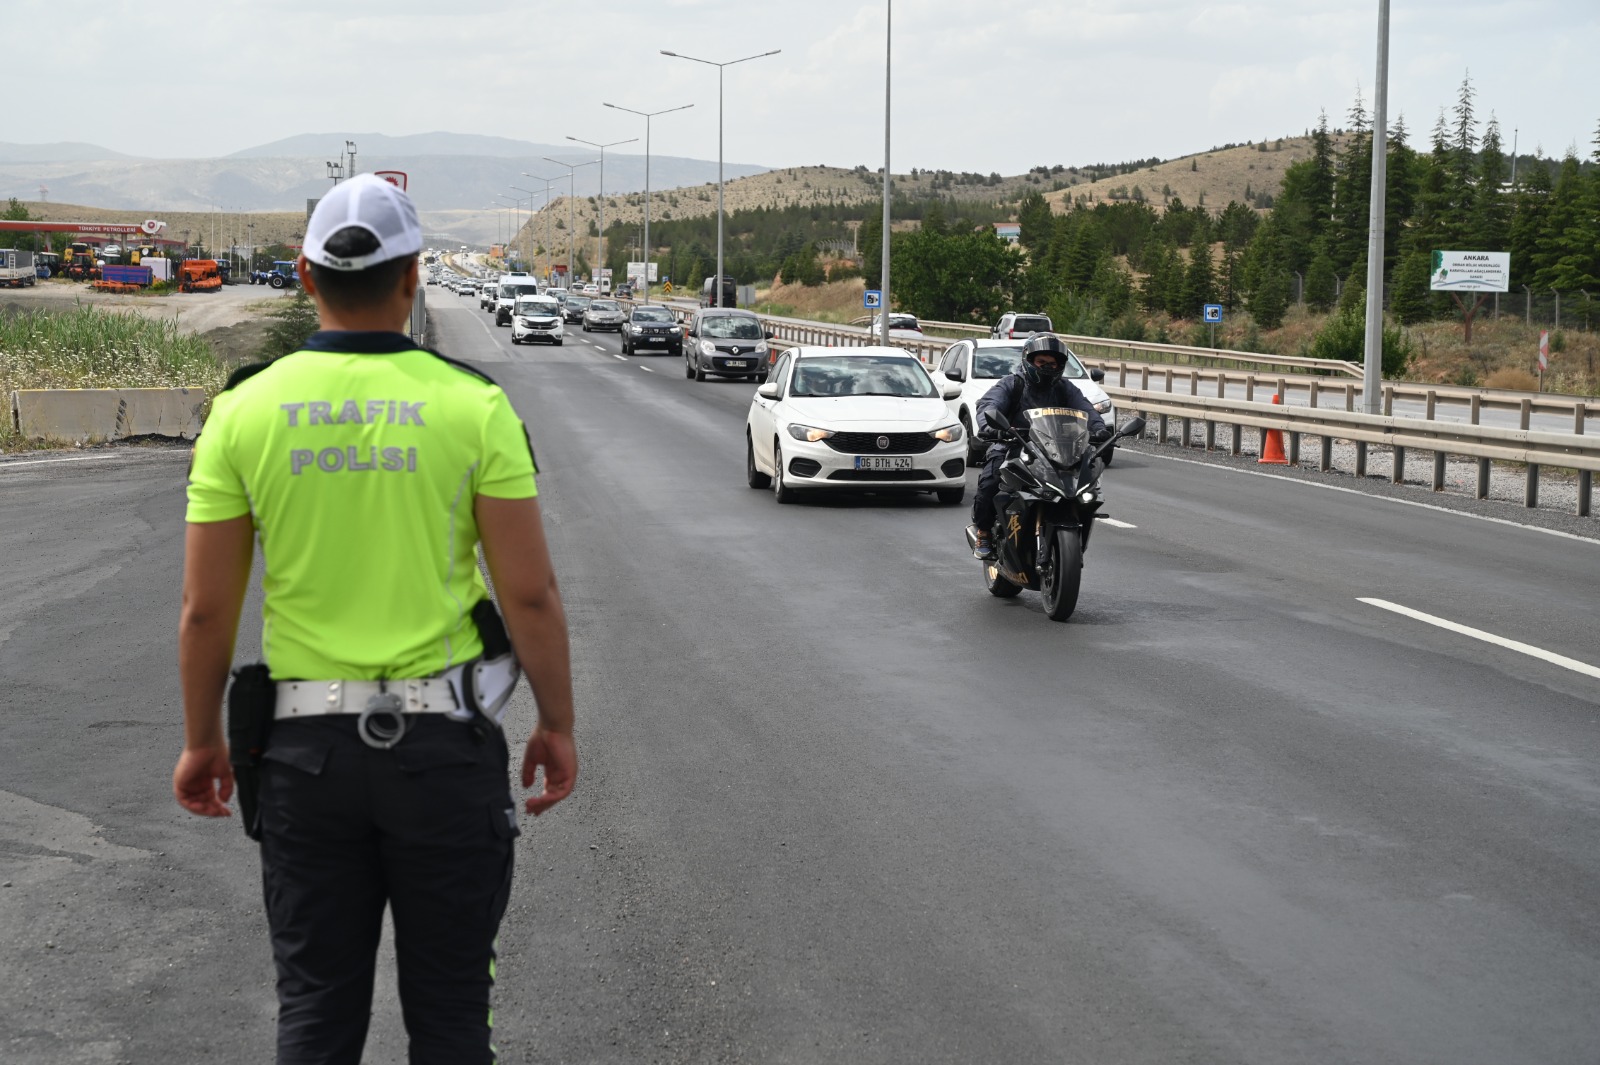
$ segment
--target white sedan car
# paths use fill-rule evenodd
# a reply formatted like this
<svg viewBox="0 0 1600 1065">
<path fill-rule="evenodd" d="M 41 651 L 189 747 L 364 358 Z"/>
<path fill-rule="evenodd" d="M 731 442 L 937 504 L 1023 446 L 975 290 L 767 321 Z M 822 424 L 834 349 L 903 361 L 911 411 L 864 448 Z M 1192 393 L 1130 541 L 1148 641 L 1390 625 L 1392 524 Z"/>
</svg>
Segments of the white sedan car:
<svg viewBox="0 0 1600 1065">
<path fill-rule="evenodd" d="M 792 503 L 799 493 L 821 489 L 865 491 L 932 491 L 943 504 L 961 503 L 966 487 L 964 431 L 945 405 L 960 394 L 953 384 L 942 391 L 918 359 L 895 347 L 799 347 L 780 355 L 766 382 L 757 389 L 747 416 L 747 481 L 752 488 L 772 488 L 778 503 Z"/>
<path fill-rule="evenodd" d="M 963 426 L 967 437 L 967 462 L 973 466 L 981 466 L 987 446 L 971 434 L 976 422 L 977 403 L 998 381 L 1018 370 L 1025 339 L 1009 340 L 966 340 L 953 344 L 938 360 L 932 376 L 942 389 L 954 385 L 959 386 L 959 396 L 950 402 L 950 411 Z M 1087 371 L 1074 354 L 1070 354 L 1064 375 L 1090 402 L 1108 426 L 1115 426 L 1116 411 L 1112 401 L 1098 383 L 1104 376 L 1101 370 Z M 1107 452 L 1106 462 L 1109 466 L 1115 449 Z"/>
</svg>

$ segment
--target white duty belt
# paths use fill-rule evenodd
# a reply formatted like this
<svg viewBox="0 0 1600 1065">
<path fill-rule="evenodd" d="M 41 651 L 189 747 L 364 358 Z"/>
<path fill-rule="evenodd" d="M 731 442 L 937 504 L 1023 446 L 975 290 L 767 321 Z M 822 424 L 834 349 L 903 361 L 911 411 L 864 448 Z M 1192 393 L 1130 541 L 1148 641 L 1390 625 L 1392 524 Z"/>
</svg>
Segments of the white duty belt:
<svg viewBox="0 0 1600 1065">
<path fill-rule="evenodd" d="M 359 729 L 364 740 L 374 747 L 392 747 L 404 735 L 407 715 L 443 714 L 460 721 L 471 721 L 479 711 L 498 724 L 521 672 L 514 655 L 508 654 L 495 659 L 463 663 L 430 678 L 375 680 L 321 680 L 279 681 L 276 686 L 275 721 L 343 714 L 360 714 Z"/>
</svg>

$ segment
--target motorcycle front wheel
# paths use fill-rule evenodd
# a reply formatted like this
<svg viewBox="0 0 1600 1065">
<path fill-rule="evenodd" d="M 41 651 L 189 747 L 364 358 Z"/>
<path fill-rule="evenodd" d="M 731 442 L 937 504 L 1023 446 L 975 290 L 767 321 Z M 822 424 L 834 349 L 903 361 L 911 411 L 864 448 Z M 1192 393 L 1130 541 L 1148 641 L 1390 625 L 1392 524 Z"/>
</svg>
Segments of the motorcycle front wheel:
<svg viewBox="0 0 1600 1065">
<path fill-rule="evenodd" d="M 1054 541 L 1041 574 L 1043 600 L 1047 616 L 1054 621 L 1063 622 L 1069 619 L 1076 607 L 1081 581 L 1083 552 L 1078 530 L 1068 528 L 1057 528 L 1054 533 Z"/>
</svg>

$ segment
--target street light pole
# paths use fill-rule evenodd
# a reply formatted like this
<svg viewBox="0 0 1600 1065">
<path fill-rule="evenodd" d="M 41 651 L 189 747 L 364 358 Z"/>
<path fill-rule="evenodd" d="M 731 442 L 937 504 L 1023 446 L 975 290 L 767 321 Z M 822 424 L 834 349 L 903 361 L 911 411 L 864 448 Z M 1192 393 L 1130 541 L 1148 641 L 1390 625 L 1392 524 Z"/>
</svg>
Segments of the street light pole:
<svg viewBox="0 0 1600 1065">
<path fill-rule="evenodd" d="M 545 182 L 546 208 L 541 211 L 546 213 L 553 202 L 551 194 L 552 185 L 555 179 L 522 171 L 522 176 L 527 176 Z M 549 216 L 547 212 L 545 227 L 545 237 L 544 244 L 547 256 L 553 261 L 552 241 Z"/>
<path fill-rule="evenodd" d="M 880 273 L 880 308 L 879 313 L 881 345 L 889 346 L 890 338 L 891 212 L 891 171 L 890 158 L 892 29 L 892 0 L 886 0 L 885 124 L 885 153 L 883 189 L 882 243 Z"/>
<path fill-rule="evenodd" d="M 663 50 L 661 54 L 717 67 L 719 76 L 718 89 L 718 193 L 717 216 L 717 251 L 716 274 L 713 284 L 714 305 L 723 306 L 724 262 L 724 208 L 723 103 L 723 71 L 725 67 L 781 53 L 779 49 L 720 63 Z"/>
<path fill-rule="evenodd" d="M 566 283 L 566 287 L 570 290 L 576 275 L 575 250 L 575 213 L 574 209 L 575 191 L 575 171 L 578 167 L 595 164 L 599 160 L 591 160 L 576 164 L 570 164 L 548 157 L 543 157 L 546 161 L 569 168 L 569 242 Z"/>
<path fill-rule="evenodd" d="M 1386 116 L 1388 85 L 1389 30 L 1389 0 L 1379 0 L 1378 42 L 1372 152 L 1363 380 L 1363 411 L 1369 414 L 1379 414 L 1381 410 L 1383 307 L 1383 277 L 1385 240 L 1386 176 Z"/>
<path fill-rule="evenodd" d="M 650 121 L 653 117 L 694 107 L 693 103 L 676 107 L 648 113 L 610 103 L 603 103 L 604 106 L 634 114 L 646 118 L 646 169 L 642 260 L 644 265 L 644 303 L 648 304 L 650 293 L 650 250 L 649 233 L 651 192 L 650 181 Z"/>
<path fill-rule="evenodd" d="M 530 190 L 517 186 L 511 185 L 510 187 L 517 191 L 525 192 L 529 194 L 530 211 L 529 225 L 531 228 L 533 211 L 532 208 L 532 200 L 533 196 L 539 194 L 538 190 Z M 521 226 L 520 223 L 513 241 L 521 241 Z M 522 241 L 524 252 L 524 258 L 528 258 L 525 253 L 525 241 Z M 548 196 L 548 187 L 545 193 Z"/>
<path fill-rule="evenodd" d="M 598 204 L 599 220 L 598 226 L 599 232 L 597 239 L 597 254 L 598 268 L 603 278 L 606 265 L 604 246 L 605 232 L 604 210 L 605 206 L 604 177 L 604 155 L 607 148 L 629 143 L 636 143 L 639 138 L 634 138 L 601 144 L 568 135 L 566 139 L 600 149 L 600 163 L 599 178 L 600 184 Z"/>
</svg>

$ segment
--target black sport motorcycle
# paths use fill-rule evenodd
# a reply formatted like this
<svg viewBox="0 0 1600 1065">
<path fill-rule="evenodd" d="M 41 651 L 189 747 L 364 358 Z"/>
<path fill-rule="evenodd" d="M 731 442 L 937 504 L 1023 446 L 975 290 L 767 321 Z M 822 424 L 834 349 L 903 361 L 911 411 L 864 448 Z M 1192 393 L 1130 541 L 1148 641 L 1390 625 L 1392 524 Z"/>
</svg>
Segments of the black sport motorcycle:
<svg viewBox="0 0 1600 1065">
<path fill-rule="evenodd" d="M 985 437 L 1008 445 L 996 498 L 996 520 L 991 535 L 995 558 L 983 564 L 988 592 L 1000 598 L 1012 598 L 1025 589 L 1040 590 L 1048 617 L 1065 622 L 1075 610 L 1080 588 L 1083 554 L 1103 502 L 1098 483 L 1105 466 L 1104 457 L 1120 439 L 1140 435 L 1146 422 L 1138 416 L 1098 444 L 1091 440 L 1086 413 L 1070 408 L 1031 409 L 1026 435 L 1015 430 L 1002 412 L 985 411 Z M 975 528 L 967 529 L 968 543 L 977 551 Z"/>
</svg>

